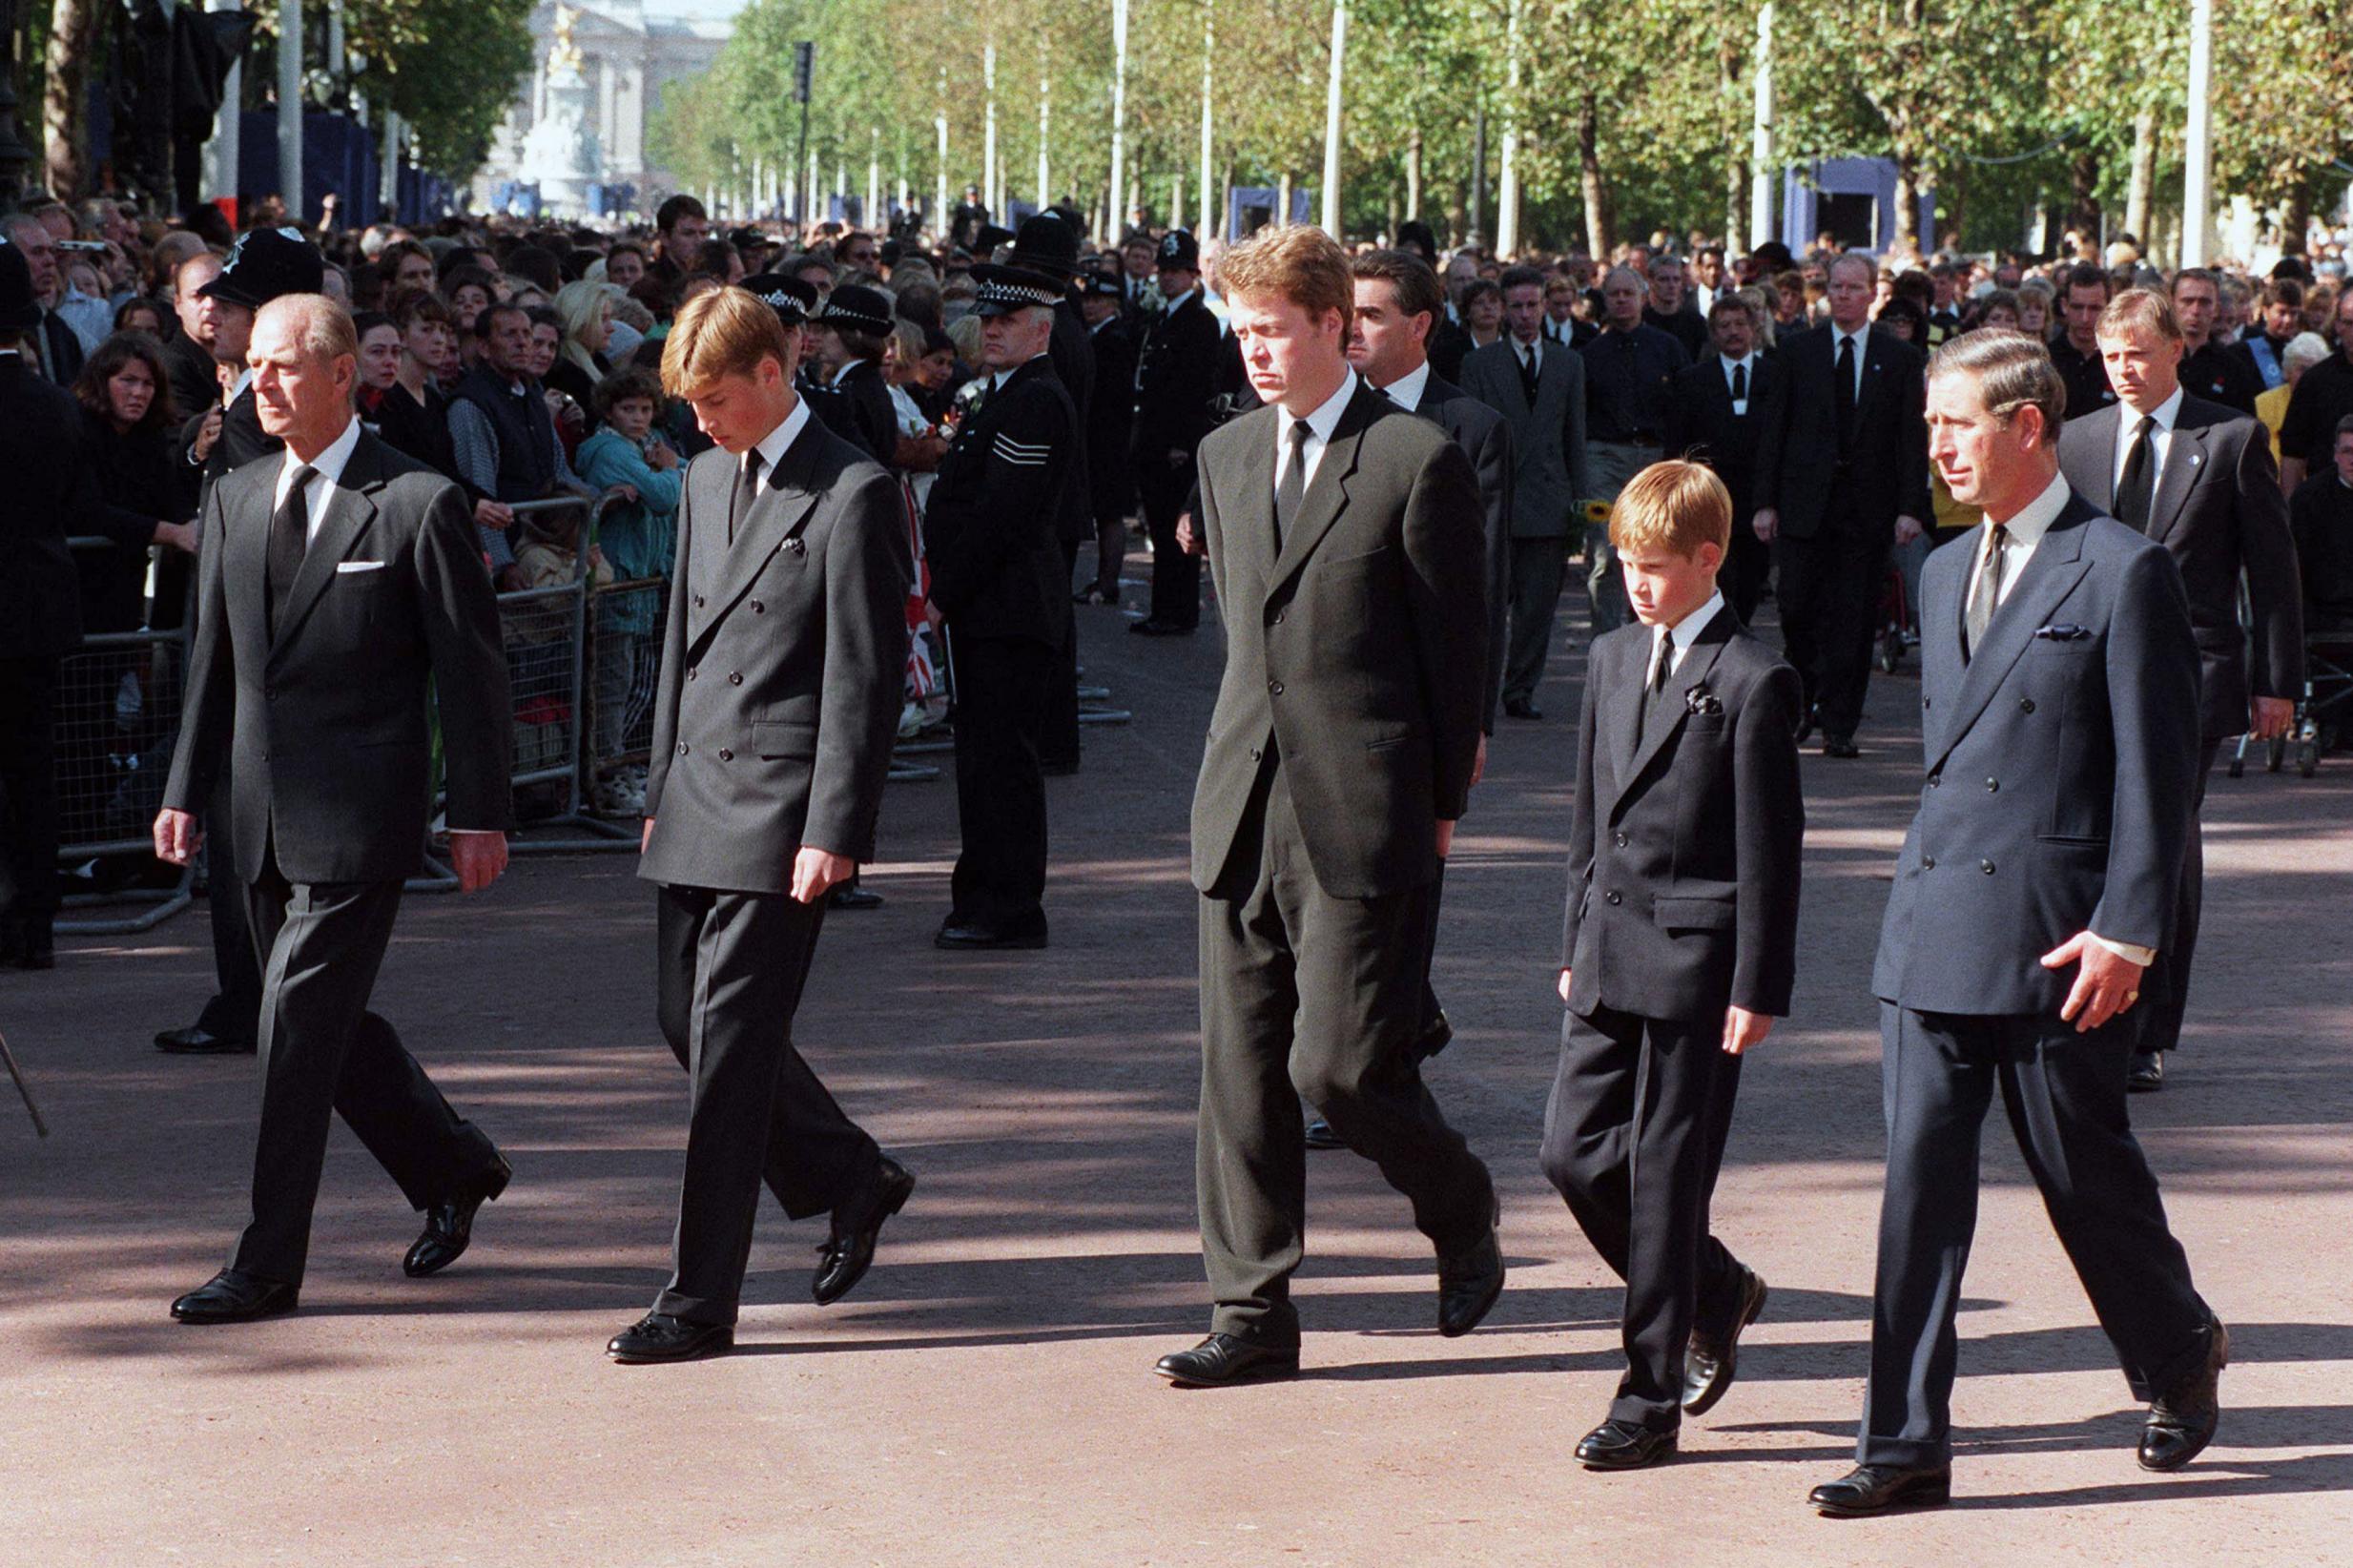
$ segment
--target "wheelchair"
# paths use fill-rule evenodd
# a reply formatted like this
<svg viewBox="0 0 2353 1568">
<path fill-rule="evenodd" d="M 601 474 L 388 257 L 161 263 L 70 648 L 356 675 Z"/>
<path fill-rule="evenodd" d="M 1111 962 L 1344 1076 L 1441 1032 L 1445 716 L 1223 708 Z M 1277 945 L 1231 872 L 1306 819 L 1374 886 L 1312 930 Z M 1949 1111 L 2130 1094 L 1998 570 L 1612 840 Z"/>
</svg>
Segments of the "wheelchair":
<svg viewBox="0 0 2353 1568">
<path fill-rule="evenodd" d="M 2263 748 L 2266 772 L 2279 773 L 2292 753 L 2301 777 L 2314 777 L 2322 755 L 2336 749 L 2343 734 L 2346 710 L 2353 701 L 2353 621 L 2331 620 L 2308 630 L 2305 639 L 2305 686 L 2287 735 L 2260 743 L 2247 733 L 2240 736 L 2226 770 L 2231 778 L 2242 777 L 2249 755 L 2259 744 Z"/>
</svg>

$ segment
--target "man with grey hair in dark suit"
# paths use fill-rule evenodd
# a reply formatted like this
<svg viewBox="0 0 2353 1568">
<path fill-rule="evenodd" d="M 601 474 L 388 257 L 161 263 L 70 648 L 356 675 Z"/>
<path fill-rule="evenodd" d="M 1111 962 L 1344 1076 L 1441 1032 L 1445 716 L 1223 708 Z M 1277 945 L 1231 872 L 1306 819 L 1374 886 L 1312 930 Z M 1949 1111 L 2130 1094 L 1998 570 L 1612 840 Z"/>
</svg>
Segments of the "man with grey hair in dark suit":
<svg viewBox="0 0 2353 1568">
<path fill-rule="evenodd" d="M 768 302 L 733 286 L 701 296 L 682 309 L 663 350 L 665 389 L 689 401 L 715 447 L 693 460 L 682 493 L 647 790 L 641 877 L 657 884 L 658 1019 L 666 1041 L 693 1082 L 672 1277 L 646 1316 L 608 1343 L 616 1362 L 675 1362 L 731 1348 L 763 1179 L 792 1219 L 831 1213 L 811 1293 L 819 1306 L 840 1299 L 865 1275 L 883 1222 L 905 1204 L 916 1180 L 843 1112 L 795 1046 L 792 1027 L 832 889 L 871 856 L 900 699 L 907 637 L 903 605 L 914 568 L 897 487 L 886 471 L 817 421 L 794 388 L 797 345 Z"/>
<path fill-rule="evenodd" d="M 2127 1113 L 2125 1077 L 2144 980 L 2153 958 L 2172 941 L 2198 738 L 2198 658 L 2182 580 L 2167 551 L 2069 490 L 2057 454 L 2065 388 L 2044 347 L 2019 333 L 1976 332 L 1948 341 L 1930 363 L 1925 402 L 1931 458 L 1957 502 L 1982 508 L 1983 526 L 1933 554 L 1923 571 L 1923 771 L 1917 811 L 1896 864 L 1872 981 L 1881 1008 L 1888 1149 L 1868 1388 L 1854 1471 L 1810 1494 L 1817 1511 L 1841 1517 L 1949 1501 L 1957 1310 L 1976 1217 L 1981 1124 L 1997 1090 L 2052 1221 L 2137 1398 L 2151 1401 L 2138 1450 L 2142 1468 L 2169 1472 L 2189 1463 L 2214 1436 L 2228 1334 L 2197 1290 Z"/>
</svg>

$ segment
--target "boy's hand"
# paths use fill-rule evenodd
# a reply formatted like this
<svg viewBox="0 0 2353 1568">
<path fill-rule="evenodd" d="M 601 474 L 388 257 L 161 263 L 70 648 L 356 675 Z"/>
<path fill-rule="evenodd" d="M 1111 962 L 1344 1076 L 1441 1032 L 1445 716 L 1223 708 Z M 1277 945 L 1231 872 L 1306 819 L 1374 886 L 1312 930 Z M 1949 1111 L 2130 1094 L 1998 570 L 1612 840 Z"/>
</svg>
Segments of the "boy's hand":
<svg viewBox="0 0 2353 1568">
<path fill-rule="evenodd" d="M 1768 1015 L 1753 1012 L 1736 1005 L 1727 1008 L 1723 1040 L 1723 1049 L 1728 1054 L 1740 1056 L 1749 1047 L 1765 1042 L 1775 1021 Z"/>
</svg>

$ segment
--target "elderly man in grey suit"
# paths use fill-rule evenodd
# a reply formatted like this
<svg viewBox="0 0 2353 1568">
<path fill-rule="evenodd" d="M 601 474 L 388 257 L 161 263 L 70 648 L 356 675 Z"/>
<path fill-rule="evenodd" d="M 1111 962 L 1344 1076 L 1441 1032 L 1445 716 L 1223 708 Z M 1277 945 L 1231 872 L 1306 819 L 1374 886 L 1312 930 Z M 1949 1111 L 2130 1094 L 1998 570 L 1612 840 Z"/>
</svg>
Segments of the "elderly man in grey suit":
<svg viewBox="0 0 2353 1568">
<path fill-rule="evenodd" d="M 2119 400 L 2067 423 L 2059 442 L 2062 470 L 2075 492 L 2161 545 L 2175 557 L 2188 593 L 2200 667 L 2199 750 L 2191 794 L 2192 823 L 2176 913 L 2176 936 L 2149 976 L 2128 1085 L 2140 1093 L 2162 1087 L 2165 1054 L 2178 1044 L 2202 902 L 2202 834 L 2196 823 L 2209 774 L 2223 738 L 2245 732 L 2265 739 L 2286 732 L 2305 677 L 2301 597 L 2296 551 L 2267 433 L 2260 422 L 2225 405 L 2187 395 L 2179 376 L 2185 338 L 2164 294 L 2136 288 L 2119 295 L 2103 310 L 2096 332 L 2110 385 Z M 2242 579 L 2254 619 L 2253 664 L 2238 614 Z"/>
<path fill-rule="evenodd" d="M 366 433 L 354 413 L 358 345 L 351 317 L 325 296 L 296 294 L 276 299 L 257 315 L 249 354 L 258 416 L 285 448 L 227 474 L 207 496 L 197 621 L 180 735 L 154 832 L 157 856 L 185 865 L 201 840 L 195 815 L 227 766 L 236 864 L 215 867 L 240 879 L 264 978 L 258 1039 L 262 1088 L 250 1221 L 225 1269 L 172 1306 L 180 1322 L 215 1324 L 266 1317 L 297 1307 L 332 1115 L 341 1114 L 428 1222 L 403 1265 L 412 1276 L 437 1271 L 465 1249 L 476 1209 L 503 1189 L 510 1171 L 486 1136 L 455 1114 L 385 1021 L 367 1010 L 407 876 L 418 869 L 432 794 L 430 717 L 438 711 L 455 867 L 464 892 L 485 889 L 506 866 L 512 722 L 494 597 L 461 491 Z"/>
<path fill-rule="evenodd" d="M 896 487 L 886 471 L 823 426 L 794 390 L 796 344 L 768 302 L 733 286 L 699 297 L 682 309 L 663 350 L 662 378 L 716 444 L 691 464 L 682 497 L 656 705 L 640 876 L 657 884 L 658 1022 L 693 1085 L 672 1275 L 649 1313 L 608 1344 L 621 1363 L 680 1361 L 731 1348 L 763 1179 L 793 1219 L 831 1213 L 811 1291 L 819 1306 L 841 1298 L 865 1275 L 883 1222 L 904 1205 L 916 1181 L 844 1114 L 795 1046 L 792 1026 L 832 889 L 872 855 L 902 687 L 912 555 Z"/>
<path fill-rule="evenodd" d="M 1362 382 L 1344 359 L 1354 288 L 1347 255 L 1319 229 L 1278 226 L 1227 254 L 1218 270 L 1249 376 L 1267 405 L 1228 423 L 1203 444 L 1201 525 L 1226 621 L 1227 661 L 1193 803 L 1191 874 L 1199 904 L 1203 1080 L 1197 1147 L 1198 1207 L 1214 1310 L 1207 1339 L 1160 1359 L 1157 1372 L 1180 1385 L 1221 1385 L 1297 1371 L 1301 1324 L 1288 1284 L 1303 1254 L 1306 1156 L 1294 1096 L 1305 1098 L 1412 1203 L 1415 1223 L 1437 1250 L 1439 1332 L 1463 1334 L 1479 1323 L 1504 1285 L 1492 1180 L 1423 1085 L 1416 1063 L 1432 897 L 1472 782 L 1481 717 L 1485 624 L 1478 490 L 1467 458 L 1435 423 L 1410 415 Z"/>
<path fill-rule="evenodd" d="M 1888 1147 L 1869 1369 L 1856 1470 L 1810 1494 L 1818 1512 L 1843 1517 L 1949 1500 L 1957 1310 L 1975 1221 L 1981 1124 L 1997 1089 L 2046 1208 L 2136 1396 L 2150 1400 L 2138 1462 L 2160 1472 L 2185 1466 L 2214 1436 L 2228 1335 L 2198 1292 L 2127 1113 L 2125 1072 L 2148 964 L 2172 939 L 2198 738 L 2198 660 L 2181 577 L 2164 549 L 2069 491 L 2056 448 L 2065 387 L 2044 346 L 2022 334 L 1977 331 L 1948 341 L 1930 361 L 1926 404 L 1932 460 L 1957 501 L 1982 508 L 1983 526 L 1932 555 L 1923 573 L 1923 774 L 1916 815 L 1898 858 L 1872 981 L 1881 1001 Z"/>
<path fill-rule="evenodd" d="M 1500 698 L 1504 713 L 1526 720 L 1541 717 L 1533 698 L 1543 675 L 1577 502 L 1591 491 L 1587 470 L 1585 370 L 1577 351 L 1542 340 L 1543 280 L 1534 269 L 1515 267 L 1502 276 L 1508 332 L 1495 342 L 1470 353 L 1461 365 L 1462 389 L 1501 413 L 1510 428 L 1514 464 L 1510 565 L 1511 624 Z"/>
</svg>

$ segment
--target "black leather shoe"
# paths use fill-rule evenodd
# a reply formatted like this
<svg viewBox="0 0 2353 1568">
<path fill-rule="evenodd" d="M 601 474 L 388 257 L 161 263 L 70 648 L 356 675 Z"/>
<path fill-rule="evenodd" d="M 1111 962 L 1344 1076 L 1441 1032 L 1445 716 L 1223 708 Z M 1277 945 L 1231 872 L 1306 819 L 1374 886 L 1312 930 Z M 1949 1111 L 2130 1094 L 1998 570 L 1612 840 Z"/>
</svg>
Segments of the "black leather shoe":
<svg viewBox="0 0 2353 1568">
<path fill-rule="evenodd" d="M 1128 629 L 1131 634 L 1155 637 L 1189 635 L 1196 629 L 1193 626 L 1154 618 L 1146 619 L 1129 624 Z"/>
<path fill-rule="evenodd" d="M 640 1364 L 683 1361 L 729 1350 L 733 1344 L 733 1326 L 696 1323 L 660 1312 L 650 1312 L 637 1323 L 608 1342 L 607 1355 L 618 1364 Z"/>
<path fill-rule="evenodd" d="M 208 1325 L 247 1322 L 294 1311 L 299 1302 L 299 1287 L 234 1269 L 225 1269 L 200 1288 L 177 1298 L 171 1306 L 171 1316 L 184 1324 Z"/>
<path fill-rule="evenodd" d="M 162 1031 L 154 1038 L 158 1050 L 173 1054 L 251 1054 L 257 1050 L 257 1042 L 251 1038 L 239 1039 L 217 1035 L 199 1026 Z"/>
<path fill-rule="evenodd" d="M 1415 1062 L 1426 1062 L 1441 1052 L 1451 1043 L 1453 1033 L 1450 1021 L 1441 1009 L 1424 1028 L 1412 1048 Z"/>
<path fill-rule="evenodd" d="M 1860 1465 L 1841 1479 L 1815 1487 L 1808 1495 L 1808 1503 L 1827 1517 L 1865 1517 L 1899 1508 L 1944 1506 L 1951 1501 L 1951 1467 L 1918 1469 L 1882 1465 Z"/>
<path fill-rule="evenodd" d="M 1816 717 L 1809 712 L 1801 721 L 1794 738 L 1796 744 L 1802 746 L 1810 738 L 1816 727 Z"/>
<path fill-rule="evenodd" d="M 1649 1467 L 1674 1457 L 1678 1450 L 1678 1429 L 1672 1428 L 1657 1429 L 1612 1417 L 1585 1435 L 1578 1444 L 1574 1455 L 1587 1470 L 1624 1471 Z"/>
<path fill-rule="evenodd" d="M 1229 1333 L 1212 1333 L 1192 1349 L 1165 1355 L 1154 1364 L 1156 1373 L 1182 1387 L 1216 1387 L 1296 1375 L 1299 1369 L 1299 1349 L 1266 1346 Z"/>
<path fill-rule="evenodd" d="M 820 1262 L 813 1280 L 813 1295 L 817 1306 L 829 1305 L 844 1296 L 862 1279 L 871 1265 L 880 1228 L 887 1219 L 900 1211 L 916 1186 L 915 1176 L 887 1156 L 881 1156 L 876 1179 L 855 1198 L 834 1208 L 829 1240 L 818 1248 Z"/>
<path fill-rule="evenodd" d="M 1826 734 L 1821 753 L 1825 758 L 1839 759 L 1855 759 L 1860 757 L 1861 752 L 1850 736 Z"/>
<path fill-rule="evenodd" d="M 2138 1448 L 2139 1466 L 2150 1471 L 2168 1472 L 2183 1468 L 2209 1445 L 2219 1427 L 2219 1375 L 2228 1362 L 2229 1337 L 2227 1331 L 2218 1320 L 2210 1329 L 2208 1354 L 2204 1364 L 2151 1404 Z"/>
<path fill-rule="evenodd" d="M 947 950 L 1039 950 L 1048 946 L 1047 932 L 1042 928 L 1032 931 L 997 928 L 975 923 L 951 922 L 942 926 L 935 935 L 935 947 Z"/>
<path fill-rule="evenodd" d="M 496 1158 L 495 1168 L 459 1194 L 447 1198 L 427 1209 L 424 1230 L 403 1258 L 402 1270 L 411 1277 L 423 1277 L 438 1271 L 457 1260 L 468 1248 L 472 1222 L 482 1204 L 499 1197 L 511 1178 L 511 1168 L 503 1158 Z"/>
<path fill-rule="evenodd" d="M 2164 1058 L 2161 1052 L 2136 1053 L 2131 1057 L 2127 1073 L 2127 1088 L 2130 1093 L 2146 1093 L 2161 1091 L 2164 1082 Z"/>
<path fill-rule="evenodd" d="M 1768 1294 L 1765 1281 L 1745 1266 L 1740 1268 L 1739 1306 L 1727 1331 L 1692 1334 L 1686 1350 L 1682 1405 L 1686 1415 L 1699 1416 L 1714 1407 L 1733 1384 L 1737 1370 L 1737 1347 L 1740 1334 L 1759 1317 Z"/>
<path fill-rule="evenodd" d="M 885 901 L 881 894 L 865 889 L 854 881 L 836 885 L 828 894 L 830 909 L 846 911 L 863 911 L 881 907 Z"/>
<path fill-rule="evenodd" d="M 1311 1150 L 1324 1151 L 1345 1149 L 1348 1145 L 1337 1135 L 1325 1118 L 1318 1116 L 1308 1120 L 1304 1132 L 1305 1146 Z"/>
<path fill-rule="evenodd" d="M 1525 720 L 1540 720 L 1543 714 L 1527 698 L 1506 698 L 1502 705 L 1506 716 Z"/>
<path fill-rule="evenodd" d="M 1481 1241 L 1463 1252 L 1439 1259 L 1438 1329 L 1443 1337 L 1458 1337 L 1472 1331 L 1494 1306 L 1505 1284 L 1505 1266 L 1493 1224 Z"/>
</svg>

